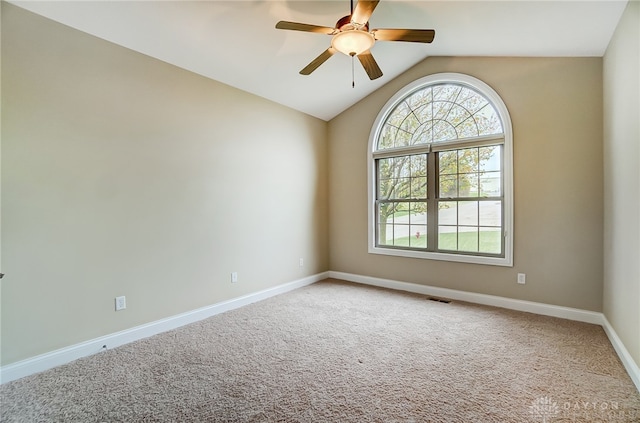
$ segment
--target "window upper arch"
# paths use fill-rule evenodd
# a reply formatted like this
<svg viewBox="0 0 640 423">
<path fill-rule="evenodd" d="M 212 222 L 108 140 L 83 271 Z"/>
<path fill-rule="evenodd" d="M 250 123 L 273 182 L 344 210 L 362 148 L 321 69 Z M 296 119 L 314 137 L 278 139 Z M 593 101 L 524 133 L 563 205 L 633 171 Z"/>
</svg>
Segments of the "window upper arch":
<svg viewBox="0 0 640 423">
<path fill-rule="evenodd" d="M 420 87 L 399 100 L 387 115 L 376 143 L 375 150 L 399 148 L 492 135 L 502 135 L 504 131 L 501 118 L 493 103 L 485 96 L 474 88 L 459 82 L 441 82 Z"/>
</svg>

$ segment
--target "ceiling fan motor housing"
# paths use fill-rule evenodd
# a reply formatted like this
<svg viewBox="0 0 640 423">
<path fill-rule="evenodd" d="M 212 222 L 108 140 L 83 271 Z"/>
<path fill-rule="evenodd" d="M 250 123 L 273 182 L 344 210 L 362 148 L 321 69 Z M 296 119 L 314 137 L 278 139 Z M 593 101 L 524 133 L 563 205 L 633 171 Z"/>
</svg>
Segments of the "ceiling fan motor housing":
<svg viewBox="0 0 640 423">
<path fill-rule="evenodd" d="M 351 20 L 351 15 L 341 18 L 336 24 L 336 29 L 340 31 L 333 35 L 331 43 L 332 47 L 346 55 L 353 56 L 360 54 L 370 49 L 375 44 L 375 39 L 373 35 L 369 33 L 367 24 L 361 25 L 354 25 Z"/>
<path fill-rule="evenodd" d="M 361 24 L 357 23 L 358 27 L 352 23 L 352 15 L 348 15 L 343 17 L 337 21 L 335 28 L 340 29 L 338 30 L 344 31 L 354 29 L 360 29 L 368 32 L 369 28 L 368 27 L 368 22 Z"/>
</svg>

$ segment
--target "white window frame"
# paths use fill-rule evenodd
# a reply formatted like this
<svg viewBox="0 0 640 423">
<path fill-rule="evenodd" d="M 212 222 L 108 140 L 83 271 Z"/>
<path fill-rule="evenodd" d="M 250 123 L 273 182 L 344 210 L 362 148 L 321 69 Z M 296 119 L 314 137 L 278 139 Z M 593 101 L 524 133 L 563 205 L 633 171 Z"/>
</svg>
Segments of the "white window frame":
<svg viewBox="0 0 640 423">
<path fill-rule="evenodd" d="M 482 81 L 469 75 L 457 73 L 438 73 L 421 78 L 409 84 L 397 92 L 384 106 L 379 113 L 370 132 L 368 150 L 368 252 L 374 254 L 478 264 L 513 267 L 513 137 L 511 119 L 508 111 L 501 97 L 488 85 Z M 476 90 L 487 98 L 495 108 L 502 122 L 504 133 L 503 156 L 503 165 L 504 213 L 503 218 L 504 238 L 504 257 L 493 257 L 479 256 L 461 253 L 457 254 L 421 251 L 385 247 L 376 245 L 376 211 L 375 207 L 376 197 L 376 170 L 374 154 L 376 150 L 376 145 L 384 124 L 397 105 L 412 93 L 429 85 L 442 84 L 447 83 L 458 84 Z"/>
</svg>

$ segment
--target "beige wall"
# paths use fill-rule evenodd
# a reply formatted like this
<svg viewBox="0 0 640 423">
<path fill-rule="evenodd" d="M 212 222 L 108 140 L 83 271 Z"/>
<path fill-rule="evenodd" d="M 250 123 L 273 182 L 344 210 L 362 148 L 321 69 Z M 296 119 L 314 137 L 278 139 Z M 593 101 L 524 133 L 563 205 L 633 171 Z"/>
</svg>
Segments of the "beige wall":
<svg viewBox="0 0 640 423">
<path fill-rule="evenodd" d="M 602 148 L 602 60 L 597 58 L 465 58 L 433 57 L 427 59 L 331 121 L 329 127 L 330 201 L 330 267 L 334 271 L 351 273 L 598 311 L 602 308 L 603 241 Z M 514 139 L 514 268 L 393 257 L 367 253 L 367 157 L 368 137 L 375 118 L 388 99 L 404 86 L 421 77 L 438 72 L 460 72 L 476 77 L 490 85 L 503 99 L 512 118 Z M 527 285 L 515 284 L 518 271 L 527 275 Z"/>
<path fill-rule="evenodd" d="M 605 207 L 604 270 L 604 313 L 636 363 L 640 365 L 640 169 L 640 2 L 630 0 L 606 52 L 603 69 L 604 79 L 604 203 Z"/>
<path fill-rule="evenodd" d="M 602 143 L 603 123 L 602 58 L 428 58 L 327 124 L 321 121 L 68 28 L 2 2 L 2 267 L 7 276 L 1 282 L 2 365 L 11 362 L 323 271 L 333 270 L 600 311 L 602 307 L 603 256 L 605 265 L 604 311 L 636 361 L 640 363 L 640 296 L 638 239 L 619 222 L 635 222 L 638 236 L 638 126 L 638 99 L 625 95 L 638 72 L 638 2 L 631 2 L 605 59 L 605 160 L 603 177 Z M 462 72 L 484 80 L 501 95 L 511 114 L 514 129 L 515 229 L 514 268 L 507 268 L 372 255 L 367 253 L 367 141 L 373 121 L 385 102 L 402 87 L 420 77 L 437 72 Z M 113 312 L 113 300 L 116 295 L 127 295 L 127 311 Z M 527 285 L 515 283 L 517 273 L 527 273 Z M 229 272 L 237 270 L 241 282 L 231 285 Z M 298 267 L 298 258 L 305 257 L 305 268 Z"/>
<path fill-rule="evenodd" d="M 2 272 L 2 359 L 3 365 L 52 350 L 328 270 L 327 181 L 327 123 L 52 22 L 2 2 Z M 127 296 L 127 310 L 114 312 L 114 296 Z M 239 283 L 230 284 L 231 271 L 238 271 Z M 306 266 L 298 267 L 301 256 Z"/>
</svg>

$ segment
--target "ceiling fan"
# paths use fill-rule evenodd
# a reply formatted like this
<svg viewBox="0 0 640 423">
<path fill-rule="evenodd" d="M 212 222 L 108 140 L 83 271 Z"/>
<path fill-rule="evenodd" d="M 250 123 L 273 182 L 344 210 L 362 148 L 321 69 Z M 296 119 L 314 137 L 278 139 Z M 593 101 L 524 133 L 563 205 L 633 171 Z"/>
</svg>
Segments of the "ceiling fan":
<svg viewBox="0 0 640 423">
<path fill-rule="evenodd" d="M 371 80 L 380 78 L 383 74 L 370 51 L 376 41 L 399 41 L 425 43 L 432 43 L 436 32 L 431 29 L 377 29 L 369 30 L 368 21 L 380 0 L 368 1 L 362 0 L 358 1 L 355 10 L 351 1 L 351 14 L 343 17 L 338 20 L 334 28 L 287 21 L 281 21 L 276 24 L 277 29 L 293 30 L 332 35 L 331 46 L 324 51 L 304 68 L 299 73 L 303 75 L 309 75 L 333 55 L 337 51 L 352 57 L 357 57 Z"/>
</svg>

